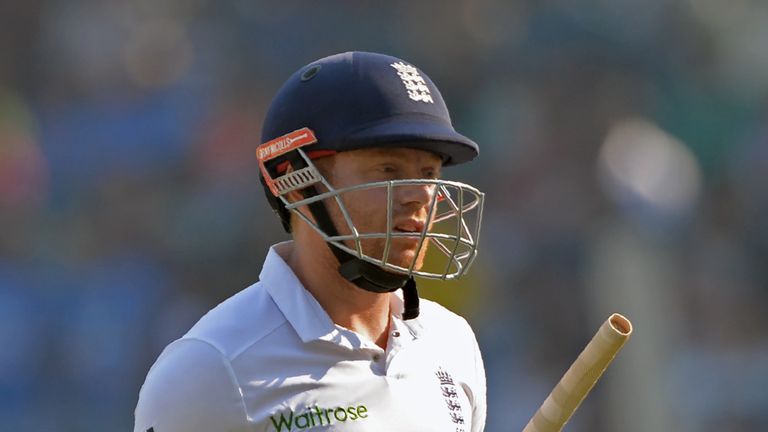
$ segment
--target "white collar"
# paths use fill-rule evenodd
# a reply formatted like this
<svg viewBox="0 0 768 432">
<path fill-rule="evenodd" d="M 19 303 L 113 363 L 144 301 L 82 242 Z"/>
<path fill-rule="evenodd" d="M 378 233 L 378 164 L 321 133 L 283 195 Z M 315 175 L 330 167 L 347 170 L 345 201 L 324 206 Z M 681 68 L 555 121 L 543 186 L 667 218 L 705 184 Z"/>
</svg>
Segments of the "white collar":
<svg viewBox="0 0 768 432">
<path fill-rule="evenodd" d="M 304 343 L 316 340 L 323 340 L 336 343 L 351 348 L 360 348 L 364 343 L 358 334 L 335 324 L 327 313 L 312 295 L 306 290 L 290 267 L 277 251 L 287 246 L 291 241 L 276 244 L 271 247 L 265 260 L 260 276 L 260 281 Z M 402 323 L 415 339 L 424 330 L 417 319 L 402 322 L 401 317 L 404 306 L 401 291 L 392 292 L 390 299 L 390 305 L 393 316 L 393 328 L 401 328 Z"/>
</svg>

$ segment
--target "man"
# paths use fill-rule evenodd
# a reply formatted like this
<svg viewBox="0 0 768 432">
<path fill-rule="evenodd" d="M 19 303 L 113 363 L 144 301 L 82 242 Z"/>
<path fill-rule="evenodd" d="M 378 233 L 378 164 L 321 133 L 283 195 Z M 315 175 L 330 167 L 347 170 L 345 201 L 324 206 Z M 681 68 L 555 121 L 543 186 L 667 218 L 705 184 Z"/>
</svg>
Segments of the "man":
<svg viewBox="0 0 768 432">
<path fill-rule="evenodd" d="M 473 332 L 465 320 L 433 302 L 419 301 L 414 276 L 447 280 L 462 276 L 475 257 L 483 195 L 471 186 L 439 179 L 442 166 L 466 162 L 478 154 L 477 144 L 454 131 L 442 97 L 430 79 L 415 67 L 397 58 L 372 53 L 352 52 L 323 58 L 300 69 L 279 90 L 266 117 L 257 157 L 267 197 L 294 240 L 271 247 L 258 282 L 227 300 L 205 315 L 185 336 L 167 346 L 149 372 L 136 409 L 135 432 L 293 431 L 304 430 L 363 431 L 483 431 L 486 414 L 486 390 L 483 364 Z"/>
</svg>

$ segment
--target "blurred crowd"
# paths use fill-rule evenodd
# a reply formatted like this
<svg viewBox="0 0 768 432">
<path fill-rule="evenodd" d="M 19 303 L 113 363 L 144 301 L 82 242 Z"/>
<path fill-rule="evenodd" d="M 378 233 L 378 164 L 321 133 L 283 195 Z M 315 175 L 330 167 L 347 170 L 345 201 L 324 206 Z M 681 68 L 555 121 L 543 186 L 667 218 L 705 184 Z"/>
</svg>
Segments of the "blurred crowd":
<svg viewBox="0 0 768 432">
<path fill-rule="evenodd" d="M 476 329 L 485 358 L 489 384 L 489 431 L 520 430 L 602 321 L 612 312 L 624 312 L 636 326 L 634 337 L 569 425 L 570 431 L 768 431 L 768 73 L 768 3 L 755 0 L 608 1 L 530 0 L 343 2 L 168 0 L 32 0 L 0 4 L 0 431 L 129 431 L 140 384 L 159 351 L 214 305 L 256 281 L 268 246 L 287 238 L 263 197 L 254 156 L 263 115 L 276 89 L 294 70 L 314 59 L 347 50 L 378 50 L 418 64 L 441 87 L 457 129 L 481 144 L 481 158 L 463 167 L 446 170 L 445 177 L 471 183 L 487 194 L 479 259 L 467 279 L 441 286 L 425 281 L 423 293 L 466 315 Z"/>
</svg>

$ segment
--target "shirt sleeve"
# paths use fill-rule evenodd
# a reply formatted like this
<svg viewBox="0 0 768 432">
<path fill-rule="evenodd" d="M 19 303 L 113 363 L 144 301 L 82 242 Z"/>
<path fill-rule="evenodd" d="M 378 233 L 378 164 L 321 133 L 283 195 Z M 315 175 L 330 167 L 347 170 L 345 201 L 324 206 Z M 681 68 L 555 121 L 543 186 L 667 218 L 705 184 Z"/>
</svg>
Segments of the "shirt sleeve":
<svg viewBox="0 0 768 432">
<path fill-rule="evenodd" d="M 474 333 L 472 333 L 472 338 L 474 356 L 476 389 L 473 400 L 472 425 L 471 432 L 482 432 L 485 427 L 487 412 L 487 397 L 486 376 L 482 356 Z"/>
<path fill-rule="evenodd" d="M 175 341 L 165 349 L 150 370 L 140 392 L 135 414 L 134 432 L 210 432 L 214 431 L 229 432 L 243 432 L 251 430 L 242 395 L 229 362 L 216 347 L 202 340 L 185 338 Z"/>
</svg>

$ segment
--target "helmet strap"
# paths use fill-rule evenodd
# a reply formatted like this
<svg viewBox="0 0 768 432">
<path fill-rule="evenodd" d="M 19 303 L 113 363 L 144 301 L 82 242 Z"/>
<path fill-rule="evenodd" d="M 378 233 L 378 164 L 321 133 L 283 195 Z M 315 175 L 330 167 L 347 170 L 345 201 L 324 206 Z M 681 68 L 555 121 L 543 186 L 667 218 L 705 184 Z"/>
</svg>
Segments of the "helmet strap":
<svg viewBox="0 0 768 432">
<path fill-rule="evenodd" d="M 416 318 L 419 314 L 419 299 L 415 281 L 411 276 L 401 275 L 389 272 L 371 263 L 361 259 L 339 248 L 331 243 L 326 243 L 340 264 L 338 270 L 341 276 L 358 287 L 367 291 L 377 293 L 385 293 L 403 289 L 404 310 L 402 316 L 404 320 Z M 334 237 L 339 235 L 335 226 L 325 205 L 322 201 L 314 201 L 308 205 L 310 212 L 321 230 L 329 237 Z M 292 167 L 296 170 L 306 167 L 306 162 L 294 151 L 294 156 L 289 158 Z M 305 198 L 311 198 L 319 194 L 315 186 L 310 186 L 300 191 Z"/>
</svg>

